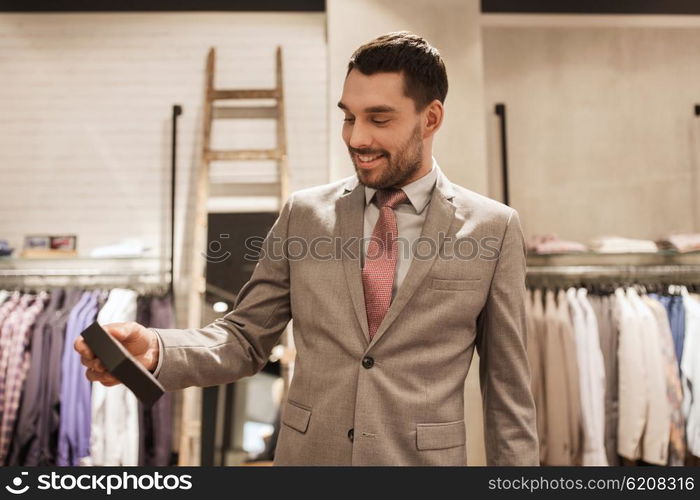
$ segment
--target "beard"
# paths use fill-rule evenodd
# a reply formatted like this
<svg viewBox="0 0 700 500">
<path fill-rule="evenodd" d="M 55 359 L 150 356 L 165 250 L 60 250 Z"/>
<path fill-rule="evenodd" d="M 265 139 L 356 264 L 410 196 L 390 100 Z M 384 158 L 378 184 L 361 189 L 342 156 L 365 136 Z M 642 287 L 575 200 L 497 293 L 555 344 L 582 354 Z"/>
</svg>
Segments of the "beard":
<svg viewBox="0 0 700 500">
<path fill-rule="evenodd" d="M 420 125 L 417 125 L 409 138 L 397 151 L 395 155 L 391 155 L 387 151 L 381 150 L 357 149 L 349 148 L 350 155 L 360 183 L 368 187 L 376 189 L 385 189 L 400 185 L 404 185 L 421 167 L 423 152 L 423 144 L 421 138 L 421 132 Z M 378 178 L 374 180 L 370 180 L 366 178 L 366 173 L 356 166 L 354 154 L 368 155 L 383 154 L 387 161 L 387 164 L 381 172 Z"/>
</svg>

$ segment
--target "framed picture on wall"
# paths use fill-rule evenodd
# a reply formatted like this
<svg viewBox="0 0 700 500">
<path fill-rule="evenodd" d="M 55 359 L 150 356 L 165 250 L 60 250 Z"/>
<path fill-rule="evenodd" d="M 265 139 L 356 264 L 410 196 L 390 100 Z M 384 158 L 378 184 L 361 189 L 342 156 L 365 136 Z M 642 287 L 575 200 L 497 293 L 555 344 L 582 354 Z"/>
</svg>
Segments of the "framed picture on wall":
<svg viewBox="0 0 700 500">
<path fill-rule="evenodd" d="M 47 235 L 26 235 L 24 241 L 24 250 L 47 250 L 51 248 L 51 237 Z"/>
<path fill-rule="evenodd" d="M 64 235 L 60 236 L 50 236 L 50 249 L 60 251 L 75 251 L 77 248 L 77 236 L 73 235 Z"/>
<path fill-rule="evenodd" d="M 45 258 L 75 256 L 77 255 L 77 235 L 26 235 L 24 241 L 24 247 L 22 251 L 22 257 L 33 258 Z"/>
</svg>

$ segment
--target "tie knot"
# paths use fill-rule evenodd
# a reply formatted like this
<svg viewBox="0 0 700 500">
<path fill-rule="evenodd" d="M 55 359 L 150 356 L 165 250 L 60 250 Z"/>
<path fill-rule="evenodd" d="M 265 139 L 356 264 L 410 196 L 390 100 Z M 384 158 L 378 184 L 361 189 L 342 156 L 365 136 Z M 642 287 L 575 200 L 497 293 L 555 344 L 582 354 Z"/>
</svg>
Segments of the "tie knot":
<svg viewBox="0 0 700 500">
<path fill-rule="evenodd" d="M 408 198 L 405 192 L 401 189 L 396 189 L 392 188 L 390 189 L 381 189 L 376 192 L 376 202 L 380 209 L 387 206 L 393 209 L 400 204 L 408 202 Z"/>
</svg>

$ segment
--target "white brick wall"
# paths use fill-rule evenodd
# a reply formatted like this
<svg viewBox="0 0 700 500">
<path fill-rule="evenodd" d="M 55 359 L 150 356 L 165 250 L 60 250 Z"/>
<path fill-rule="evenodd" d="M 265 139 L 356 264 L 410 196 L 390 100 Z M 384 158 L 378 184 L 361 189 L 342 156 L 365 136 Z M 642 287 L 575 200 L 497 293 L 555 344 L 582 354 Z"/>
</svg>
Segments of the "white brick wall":
<svg viewBox="0 0 700 500">
<path fill-rule="evenodd" d="M 287 129 L 291 190 L 327 182 L 327 92 L 325 18 L 323 13 L 94 13 L 86 14 L 1 14 L 0 24 L 0 237 L 20 249 L 25 233 L 77 233 L 80 254 L 87 254 L 93 247 L 109 244 L 122 238 L 137 237 L 153 248 L 153 253 L 167 255 L 169 212 L 170 122 L 172 104 L 183 104 L 184 112 L 179 123 L 179 167 L 176 242 L 176 271 L 185 271 L 190 261 L 185 233 L 191 229 L 194 180 L 200 141 L 205 58 L 210 45 L 217 48 L 217 87 L 273 87 L 274 83 L 274 48 L 281 43 L 284 52 Z M 237 146 L 258 147 L 260 134 L 272 129 L 268 124 L 235 129 Z M 187 281 L 180 281 L 180 293 L 186 292 Z"/>
</svg>

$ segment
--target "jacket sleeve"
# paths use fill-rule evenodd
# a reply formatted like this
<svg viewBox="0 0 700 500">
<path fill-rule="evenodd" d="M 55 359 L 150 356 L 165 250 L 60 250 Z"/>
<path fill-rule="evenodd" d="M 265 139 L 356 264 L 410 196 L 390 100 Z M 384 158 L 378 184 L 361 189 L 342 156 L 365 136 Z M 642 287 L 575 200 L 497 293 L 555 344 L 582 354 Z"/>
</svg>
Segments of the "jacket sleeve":
<svg viewBox="0 0 700 500">
<path fill-rule="evenodd" d="M 531 392 L 530 371 L 527 354 L 525 298 L 526 249 L 518 213 L 513 209 L 507 222 L 486 303 L 478 319 L 476 345 L 480 358 L 479 371 L 483 403 L 487 465 L 539 465 L 539 451 L 534 400 Z"/>
<path fill-rule="evenodd" d="M 241 289 L 230 312 L 206 326 L 195 329 L 154 329 L 159 336 L 160 348 L 159 365 L 154 373 L 166 390 L 176 390 L 191 386 L 210 386 L 233 382 L 243 377 L 255 374 L 266 364 L 270 352 L 291 319 L 289 262 L 286 255 L 285 246 L 293 200 L 293 194 L 285 204 L 278 218 L 262 243 L 260 256 L 250 279 Z"/>
</svg>

